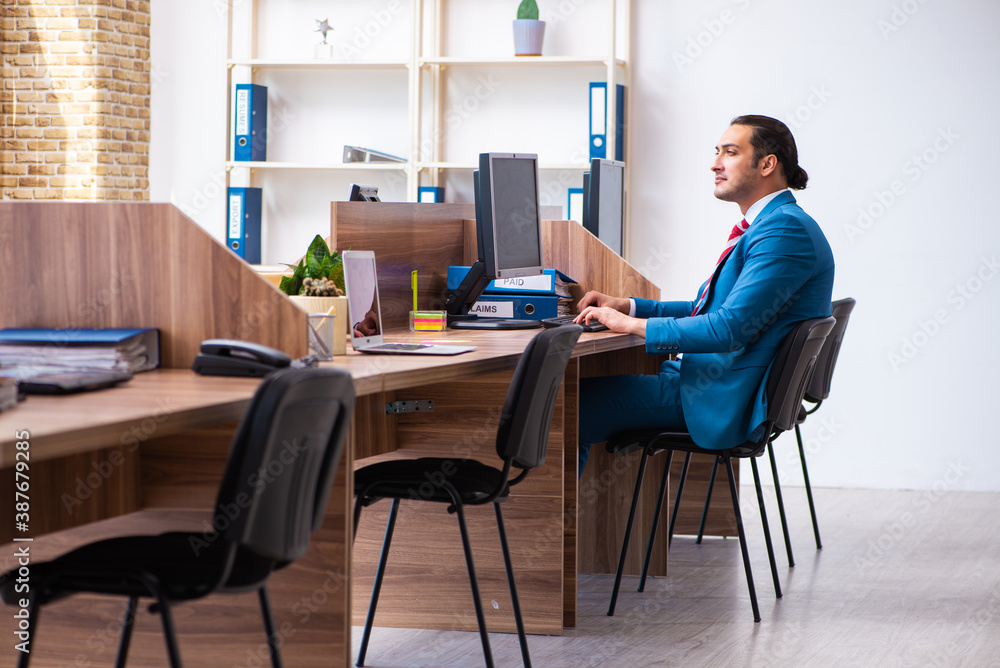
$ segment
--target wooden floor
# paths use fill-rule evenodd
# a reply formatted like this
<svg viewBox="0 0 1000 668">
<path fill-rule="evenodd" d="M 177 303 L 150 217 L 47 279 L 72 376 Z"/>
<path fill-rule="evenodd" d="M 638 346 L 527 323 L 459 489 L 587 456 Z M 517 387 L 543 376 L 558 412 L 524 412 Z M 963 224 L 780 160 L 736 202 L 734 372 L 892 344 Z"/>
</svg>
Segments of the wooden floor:
<svg viewBox="0 0 1000 668">
<path fill-rule="evenodd" d="M 789 570 L 783 549 L 777 554 L 784 599 L 775 601 L 755 505 L 744 509 L 763 621 L 753 622 L 736 539 L 711 539 L 697 547 L 691 538 L 677 537 L 670 551 L 671 575 L 650 581 L 644 593 L 635 592 L 636 578 L 626 578 L 614 618 L 605 615 L 613 579 L 608 576 L 582 576 L 580 585 L 579 626 L 560 635 L 528 637 L 535 668 L 691 666 L 947 666 L 1000 667 L 1000 493 L 900 492 L 821 489 L 815 490 L 825 548 L 815 551 L 803 491 L 792 487 L 786 493 L 797 565 Z M 121 612 L 121 602 L 78 596 L 45 608 L 32 667 L 112 666 Z M 196 604 L 180 606 L 175 614 L 186 667 L 268 666 L 261 630 L 230 623 L 226 597 L 212 597 Z M 477 633 L 376 628 L 365 665 L 375 668 L 484 666 Z M 291 601 L 276 601 L 277 611 L 293 622 L 296 633 L 287 638 L 286 665 L 335 666 L 329 657 L 309 655 L 323 605 L 296 608 Z M 166 665 L 156 617 L 144 613 L 137 624 L 137 642 L 129 665 L 144 668 Z M 497 668 L 521 666 L 516 635 L 491 634 Z M 0 651 L 0 668 L 15 665 L 10 643 Z M 249 610 L 257 606 L 253 596 L 240 594 Z M 464 568 L 457 563 L 455 577 L 464 577 Z M 355 628 L 354 647 L 359 645 L 360 629 Z M 471 599 L 453 602 L 471 608 Z"/>
<path fill-rule="evenodd" d="M 637 578 L 625 579 L 614 618 L 605 615 L 613 579 L 608 576 L 582 576 L 580 585 L 579 626 L 560 637 L 529 636 L 533 665 L 540 668 L 699 666 L 1000 666 L 1000 493 L 902 492 L 815 489 L 824 549 L 815 550 L 803 490 L 793 487 L 785 491 L 797 566 L 789 570 L 783 547 L 777 556 L 784 598 L 775 599 L 756 511 L 744 507 L 762 621 L 754 624 L 736 539 L 714 539 L 697 546 L 692 538 L 676 537 L 670 553 L 671 576 L 650 581 L 644 593 L 636 593 Z M 376 628 L 366 663 L 371 668 L 476 667 L 484 664 L 477 634 Z M 497 666 L 521 666 L 519 649 L 514 635 L 490 634 Z M 773 533 L 782 546 L 772 504 Z M 355 629 L 355 648 L 359 643 L 361 629 Z"/>
</svg>

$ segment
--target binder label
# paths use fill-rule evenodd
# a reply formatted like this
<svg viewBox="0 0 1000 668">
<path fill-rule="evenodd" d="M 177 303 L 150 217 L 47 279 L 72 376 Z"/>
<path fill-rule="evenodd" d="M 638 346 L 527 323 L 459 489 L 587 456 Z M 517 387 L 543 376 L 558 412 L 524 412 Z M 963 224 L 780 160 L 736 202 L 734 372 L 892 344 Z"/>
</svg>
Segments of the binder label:
<svg viewBox="0 0 1000 668">
<path fill-rule="evenodd" d="M 477 301 L 469 310 L 469 314 L 474 314 L 485 317 L 514 318 L 514 306 L 512 302 L 508 301 Z"/>
<path fill-rule="evenodd" d="M 501 279 L 495 279 L 491 287 L 498 289 L 511 290 L 525 290 L 548 291 L 552 289 L 553 277 L 545 274 L 540 275 Z"/>
<path fill-rule="evenodd" d="M 236 93 L 236 126 L 235 135 L 245 135 L 249 134 L 249 89 L 238 89 Z"/>
<path fill-rule="evenodd" d="M 242 209 L 242 198 L 240 194 L 230 195 L 229 210 L 229 216 L 228 237 L 231 239 L 238 239 L 242 237 L 241 231 L 243 214 Z"/>
</svg>

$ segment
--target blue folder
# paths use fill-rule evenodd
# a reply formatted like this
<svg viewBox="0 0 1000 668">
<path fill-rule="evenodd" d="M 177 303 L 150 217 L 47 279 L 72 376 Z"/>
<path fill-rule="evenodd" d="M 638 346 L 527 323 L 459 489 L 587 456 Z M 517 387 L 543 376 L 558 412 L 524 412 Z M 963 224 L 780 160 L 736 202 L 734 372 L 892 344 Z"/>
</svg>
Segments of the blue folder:
<svg viewBox="0 0 1000 668">
<path fill-rule="evenodd" d="M 266 161 L 267 137 L 267 87 L 254 84 L 236 84 L 236 93 L 234 135 L 234 161 Z"/>
<path fill-rule="evenodd" d="M 507 295 L 516 294 L 559 295 L 566 297 L 571 296 L 565 286 L 561 290 L 558 283 L 567 284 L 576 284 L 574 280 L 555 269 L 544 269 L 542 275 L 507 279 L 497 279 L 490 282 L 485 290 L 485 294 L 503 294 Z M 449 266 L 446 286 L 448 291 L 457 290 L 470 268 L 465 266 Z"/>
<path fill-rule="evenodd" d="M 482 317 L 492 317 L 539 320 L 546 318 L 552 318 L 559 315 L 558 308 L 559 297 L 552 295 L 513 295 L 483 294 L 470 309 L 470 313 L 476 314 Z"/>
<path fill-rule="evenodd" d="M 261 264 L 261 226 L 262 192 L 261 188 L 230 187 L 228 191 L 227 244 L 237 255 L 252 264 Z"/>
</svg>

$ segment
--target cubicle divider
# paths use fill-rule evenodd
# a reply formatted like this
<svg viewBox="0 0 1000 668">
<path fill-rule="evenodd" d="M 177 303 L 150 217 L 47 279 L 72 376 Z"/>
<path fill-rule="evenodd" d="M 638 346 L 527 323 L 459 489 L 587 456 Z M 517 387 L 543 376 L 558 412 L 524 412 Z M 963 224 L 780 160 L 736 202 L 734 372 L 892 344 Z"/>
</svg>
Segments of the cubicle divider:
<svg viewBox="0 0 1000 668">
<path fill-rule="evenodd" d="M 265 344 L 297 357 L 306 353 L 306 315 L 227 247 L 208 234 L 173 205 L 153 203 L 5 202 L 0 203 L 0 288 L 5 296 L 0 302 L 0 327 L 88 328 L 93 327 L 155 327 L 161 330 L 161 363 L 164 368 L 190 368 L 202 340 L 210 338 L 237 338 Z"/>
</svg>

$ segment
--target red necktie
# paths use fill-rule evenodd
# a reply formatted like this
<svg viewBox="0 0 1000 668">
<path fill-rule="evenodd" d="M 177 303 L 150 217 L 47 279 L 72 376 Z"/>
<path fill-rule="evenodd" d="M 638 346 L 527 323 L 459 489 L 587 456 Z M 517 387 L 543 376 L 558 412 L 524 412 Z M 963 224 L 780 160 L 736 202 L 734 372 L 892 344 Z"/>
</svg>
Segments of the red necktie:
<svg viewBox="0 0 1000 668">
<path fill-rule="evenodd" d="M 726 246 L 722 252 L 713 271 L 705 285 L 705 287 L 700 296 L 692 312 L 692 316 L 696 315 L 699 309 L 704 303 L 711 284 L 711 281 L 719 267 L 745 231 L 748 229 L 749 225 L 744 218 L 739 224 L 735 225 L 731 232 Z"/>
</svg>

